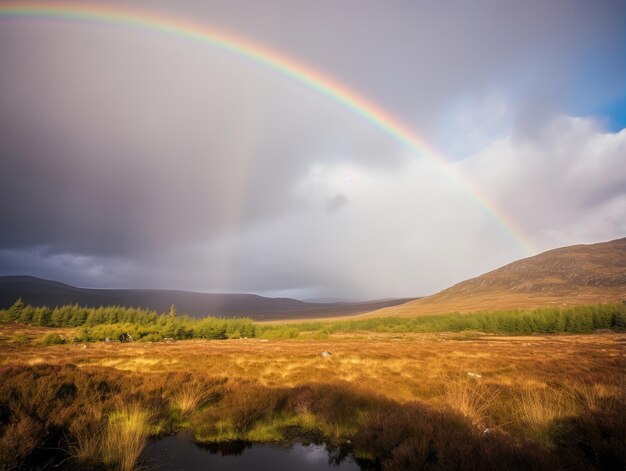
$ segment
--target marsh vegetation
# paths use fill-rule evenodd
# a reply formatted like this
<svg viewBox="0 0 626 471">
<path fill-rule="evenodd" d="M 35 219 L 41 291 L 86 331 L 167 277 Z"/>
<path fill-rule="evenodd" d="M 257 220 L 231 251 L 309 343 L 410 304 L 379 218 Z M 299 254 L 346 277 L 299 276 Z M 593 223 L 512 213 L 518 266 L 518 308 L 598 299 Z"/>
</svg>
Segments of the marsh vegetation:
<svg viewBox="0 0 626 471">
<path fill-rule="evenodd" d="M 245 321 L 214 320 L 228 325 L 252 326 L 250 337 L 219 340 L 196 339 L 174 342 L 85 342 L 83 330 L 99 326 L 45 327 L 10 321 L 1 324 L 0 350 L 0 455 L 4 469 L 40 466 L 50 460 L 80 467 L 106 467 L 129 470 L 142 463 L 142 453 L 149 438 L 187 430 L 198 443 L 230 443 L 241 440 L 258 443 L 313 442 L 341 448 L 369 467 L 387 469 L 478 469 L 579 468 L 616 469 L 624 464 L 624 334 L 607 330 L 591 335 L 494 335 L 471 331 L 416 333 L 398 331 L 395 321 L 383 320 L 364 331 L 365 324 L 320 324 L 325 330 L 299 326 L 261 326 Z M 591 321 L 620 323 L 620 306 L 588 308 Z M 296 329 L 297 339 L 266 339 L 272 329 Z M 181 322 L 174 316 L 157 316 L 153 325 Z M 127 320 L 105 325 L 126 328 Z M 333 352 L 324 358 L 321 351 Z"/>
</svg>

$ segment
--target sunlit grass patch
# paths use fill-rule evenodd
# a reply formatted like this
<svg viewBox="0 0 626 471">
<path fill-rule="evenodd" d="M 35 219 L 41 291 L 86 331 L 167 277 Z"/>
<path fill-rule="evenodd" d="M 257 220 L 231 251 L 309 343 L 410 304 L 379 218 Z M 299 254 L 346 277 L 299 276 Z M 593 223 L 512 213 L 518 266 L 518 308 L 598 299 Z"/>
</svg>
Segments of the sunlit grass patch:
<svg viewBox="0 0 626 471">
<path fill-rule="evenodd" d="M 282 440 L 284 437 L 282 430 L 286 423 L 280 419 L 273 419 L 268 421 L 260 421 L 254 424 L 252 428 L 245 434 L 245 438 L 250 441 L 257 442 L 270 442 Z"/>
<path fill-rule="evenodd" d="M 623 389 L 616 385 L 599 384 L 596 383 L 592 384 L 583 384 L 571 386 L 573 394 L 577 397 L 581 404 L 582 408 L 589 410 L 596 410 L 610 409 L 618 407 L 620 398 L 624 393 Z M 619 385 L 619 380 L 615 382 Z"/>
<path fill-rule="evenodd" d="M 550 443 L 553 432 L 552 428 L 553 422 L 557 419 L 575 415 L 580 410 L 580 403 L 571 392 L 550 387 L 538 389 L 524 389 L 516 394 L 513 404 L 514 409 L 513 420 L 525 437 L 546 444 Z"/>
<path fill-rule="evenodd" d="M 488 420 L 489 410 L 498 398 L 499 394 L 498 390 L 485 384 L 479 380 L 470 378 L 466 379 L 464 378 L 459 380 L 450 380 L 445 383 L 443 398 L 444 403 L 467 418 L 476 426 L 486 427 Z"/>
<path fill-rule="evenodd" d="M 123 471 L 129 471 L 133 470 L 147 442 L 150 428 L 150 414 L 139 404 L 122 405 L 109 416 L 103 444 L 103 462 L 107 465 L 111 465 Z"/>
<path fill-rule="evenodd" d="M 178 387 L 172 398 L 173 404 L 180 412 L 181 416 L 186 416 L 195 409 L 200 406 L 209 398 L 210 392 L 205 384 L 203 384 L 196 382 L 190 382 L 182 384 Z"/>
<path fill-rule="evenodd" d="M 242 436 L 234 426 L 231 420 L 226 419 L 218 420 L 205 422 L 192 425 L 192 429 L 194 440 L 198 442 L 219 442 L 241 440 Z"/>
</svg>

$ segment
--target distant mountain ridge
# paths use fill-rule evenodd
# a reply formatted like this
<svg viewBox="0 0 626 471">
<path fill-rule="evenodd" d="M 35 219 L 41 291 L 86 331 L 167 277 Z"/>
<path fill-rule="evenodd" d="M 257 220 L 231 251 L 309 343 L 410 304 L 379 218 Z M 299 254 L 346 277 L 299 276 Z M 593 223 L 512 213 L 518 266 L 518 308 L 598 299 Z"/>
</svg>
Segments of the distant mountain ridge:
<svg viewBox="0 0 626 471">
<path fill-rule="evenodd" d="M 30 276 L 0 276 L 0 308 L 8 307 L 21 297 L 24 302 L 36 306 L 58 306 L 66 304 L 78 304 L 84 306 L 97 307 L 103 305 L 115 305 L 141 307 L 167 313 L 170 305 L 175 304 L 178 312 L 198 317 L 210 315 L 225 317 L 246 316 L 258 320 L 273 320 L 344 316 L 360 314 L 385 307 L 401 304 L 416 298 L 411 298 L 362 302 L 313 303 L 290 298 L 272 298 L 251 294 L 222 294 L 172 290 L 144 289 L 104 289 L 80 288 L 59 282 Z"/>
<path fill-rule="evenodd" d="M 577 245 L 555 249 L 514 262 L 474 278 L 469 279 L 428 297 L 418 298 L 387 299 L 365 302 L 320 302 L 329 300 L 319 299 L 316 303 L 289 298 L 271 298 L 250 294 L 220 294 L 170 290 L 124 289 L 100 289 L 80 288 L 54 281 L 28 276 L 0 276 L 0 308 L 8 307 L 20 296 L 27 304 L 52 306 L 76 303 L 87 306 L 114 305 L 133 306 L 166 312 L 173 303 L 179 312 L 199 317 L 210 315 L 225 317 L 247 316 L 257 320 L 303 320 L 321 318 L 355 316 L 415 316 L 474 311 L 614 302 L 626 301 L 626 238 L 588 245 Z"/>
<path fill-rule="evenodd" d="M 372 315 L 390 315 L 411 316 L 473 311 L 518 308 L 611 302 L 626 300 L 626 237 L 608 242 L 585 245 L 577 245 L 550 250 L 535 256 L 516 261 L 482 275 L 459 283 L 438 293 L 401 305 L 381 309 Z"/>
</svg>

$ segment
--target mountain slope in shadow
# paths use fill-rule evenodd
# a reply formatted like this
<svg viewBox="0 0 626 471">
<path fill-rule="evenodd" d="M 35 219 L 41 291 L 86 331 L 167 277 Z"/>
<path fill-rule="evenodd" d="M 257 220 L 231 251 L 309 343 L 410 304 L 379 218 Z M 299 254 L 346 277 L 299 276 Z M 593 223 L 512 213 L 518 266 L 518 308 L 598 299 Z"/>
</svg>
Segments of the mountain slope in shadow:
<svg viewBox="0 0 626 471">
<path fill-rule="evenodd" d="M 68 304 L 78 304 L 82 306 L 96 307 L 104 305 L 114 305 L 140 307 L 166 313 L 173 303 L 179 313 L 200 317 L 210 315 L 224 317 L 246 316 L 258 320 L 271 320 L 317 318 L 355 315 L 386 307 L 402 304 L 414 298 L 380 300 L 364 302 L 344 302 L 318 303 L 306 302 L 290 298 L 272 298 L 249 294 L 221 294 L 171 290 L 129 289 L 102 289 L 80 288 L 55 281 L 42 279 L 31 276 L 1 276 L 0 281 L 0 308 L 6 308 L 20 298 L 26 303 L 35 306 L 58 306 Z"/>
</svg>

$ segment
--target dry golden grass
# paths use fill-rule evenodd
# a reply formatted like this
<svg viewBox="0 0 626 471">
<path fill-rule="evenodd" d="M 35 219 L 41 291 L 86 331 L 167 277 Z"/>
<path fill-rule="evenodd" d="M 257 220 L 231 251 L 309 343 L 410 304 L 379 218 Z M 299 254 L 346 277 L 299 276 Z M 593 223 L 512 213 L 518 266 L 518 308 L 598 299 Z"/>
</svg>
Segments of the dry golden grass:
<svg viewBox="0 0 626 471">
<path fill-rule="evenodd" d="M 104 462 L 131 470 L 151 429 L 147 410 L 178 410 L 175 420 L 192 428 L 195 436 L 202 440 L 246 438 L 252 440 L 279 440 L 283 426 L 296 426 L 306 430 L 316 430 L 335 440 L 375 426 L 393 433 L 394 427 L 375 404 L 386 399 L 418 414 L 416 403 L 428 410 L 462 414 L 476 431 L 495 430 L 505 435 L 551 447 L 558 423 L 590 413 L 623 412 L 624 349 L 626 334 L 504 336 L 443 334 L 376 334 L 360 332 L 335 334 L 325 340 L 269 340 L 248 339 L 217 341 L 193 340 L 168 343 L 115 343 L 71 344 L 44 346 L 38 343 L 0 342 L 0 364 L 5 368 L 40 368 L 46 365 L 55 365 L 86 374 L 118 378 L 126 384 L 139 378 L 144 391 L 141 406 L 116 409 L 104 401 L 99 413 L 88 413 L 91 423 L 74 422 L 71 429 L 75 443 L 72 454 L 79 463 Z M 117 393 L 122 398 L 132 396 L 135 386 Z M 50 331 L 38 328 L 30 334 L 38 337 Z M 11 327 L 4 326 L 6 337 L 12 337 Z M 331 357 L 321 357 L 324 350 L 332 352 Z M 184 373 L 186 379 L 168 380 Z M 356 403 L 342 403 L 354 396 Z M 337 395 L 327 397 L 337 387 Z"/>
<path fill-rule="evenodd" d="M 173 343 L 94 343 L 85 348 L 75 344 L 44 346 L 0 342 L 0 364 L 74 364 L 80 367 L 103 367 L 146 374 L 182 371 L 249 380 L 265 386 L 278 387 L 317 383 L 349 382 L 360 390 L 381 393 L 394 400 L 403 401 L 421 400 L 454 407 L 469 417 L 479 418 L 496 398 L 490 399 L 490 394 L 527 392 L 550 383 L 553 390 L 586 397 L 586 408 L 596 407 L 619 395 L 621 388 L 620 354 L 626 337 L 622 334 L 556 336 L 540 335 L 514 337 L 477 335 L 465 340 L 454 334 L 384 334 L 357 333 L 332 335 L 328 340 L 285 340 L 263 341 L 255 339 L 220 341 L 193 340 Z M 182 385 L 173 400 L 184 413 L 202 401 L 203 393 L 200 385 Z M 482 377 L 476 381 L 468 378 L 468 372 L 478 372 Z M 326 359 L 320 355 L 323 350 L 332 351 L 332 356 Z"/>
<path fill-rule="evenodd" d="M 515 409 L 517 413 L 514 418 L 520 428 L 527 437 L 533 439 L 543 442 L 548 442 L 550 437 L 549 430 L 550 424 L 557 419 L 576 415 L 579 409 L 572 391 L 546 387 L 544 388 L 524 389 L 518 393 L 515 402 Z"/>
<path fill-rule="evenodd" d="M 75 438 L 75 444 L 71 445 L 69 449 L 70 454 L 79 464 L 88 465 L 97 462 L 102 450 L 102 442 L 105 435 L 106 429 L 104 425 L 104 411 L 99 407 L 94 404 L 88 406 L 84 416 L 78 420 L 73 424 L 71 432 Z"/>
<path fill-rule="evenodd" d="M 111 416 L 110 414 L 102 447 L 103 461 L 106 465 L 113 466 L 122 471 L 133 471 L 141 453 L 147 442 L 150 422 L 150 414 L 139 404 L 121 405 Z"/>
<path fill-rule="evenodd" d="M 179 386 L 173 396 L 173 402 L 175 406 L 180 412 L 182 416 L 185 416 L 204 403 L 208 398 L 209 392 L 204 384 L 192 382 L 190 383 L 186 383 Z"/>
<path fill-rule="evenodd" d="M 463 381 L 452 381 L 446 384 L 443 399 L 446 405 L 465 416 L 476 426 L 485 430 L 487 422 L 489 409 L 497 398 L 500 392 L 496 389 L 486 387 L 486 385 L 475 379 L 470 379 Z"/>
</svg>

